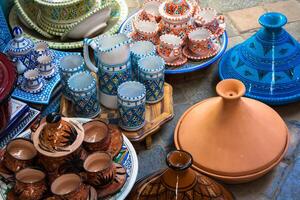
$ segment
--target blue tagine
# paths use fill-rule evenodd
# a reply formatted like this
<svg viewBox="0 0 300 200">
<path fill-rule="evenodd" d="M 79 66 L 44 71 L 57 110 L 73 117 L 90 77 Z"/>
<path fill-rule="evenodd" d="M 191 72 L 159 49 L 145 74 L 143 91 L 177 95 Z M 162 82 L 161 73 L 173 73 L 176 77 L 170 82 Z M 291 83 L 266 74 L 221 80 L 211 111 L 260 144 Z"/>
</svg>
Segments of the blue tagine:
<svg viewBox="0 0 300 200">
<path fill-rule="evenodd" d="M 242 81 L 247 86 L 246 96 L 262 101 L 269 104 L 276 105 L 284 104 L 294 102 L 300 99 L 300 45 L 286 30 L 282 28 L 287 22 L 287 18 L 283 14 L 271 12 L 263 15 L 259 18 L 259 22 L 263 27 L 254 35 L 244 42 L 230 49 L 221 60 L 219 64 L 219 74 L 222 79 L 234 78 Z"/>
</svg>

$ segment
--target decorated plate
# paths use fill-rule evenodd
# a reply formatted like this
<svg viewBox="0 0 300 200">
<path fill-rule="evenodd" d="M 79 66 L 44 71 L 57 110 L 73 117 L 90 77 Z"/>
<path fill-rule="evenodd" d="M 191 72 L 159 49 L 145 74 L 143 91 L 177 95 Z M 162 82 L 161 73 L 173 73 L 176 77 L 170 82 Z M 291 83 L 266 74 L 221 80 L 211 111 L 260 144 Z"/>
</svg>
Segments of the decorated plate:
<svg viewBox="0 0 300 200">
<path fill-rule="evenodd" d="M 49 39 L 44 37 L 40 34 L 38 33 L 34 30 L 30 29 L 20 21 L 17 14 L 17 9 L 15 5 L 11 10 L 9 16 L 9 23 L 11 27 L 17 26 L 21 26 L 24 32 L 24 36 L 30 38 L 34 41 L 43 40 L 47 42 L 51 48 L 58 49 L 75 49 L 83 47 L 83 43 L 80 39 L 80 41 L 72 40 L 74 41 L 66 41 L 64 42 L 60 40 L 60 37 L 56 37 L 53 39 Z M 108 25 L 104 31 L 105 34 L 113 34 L 117 32 L 121 25 L 123 21 L 127 18 L 128 14 L 128 7 L 125 1 L 126 0 L 116 0 L 117 2 L 116 6 L 112 7 L 111 17 L 108 22 Z M 27 19 L 29 14 L 24 12 L 23 15 L 21 12 L 23 19 L 27 14 Z M 37 19 L 33 20 L 36 24 L 37 20 Z M 109 1 L 111 0 L 107 0 L 105 1 Z M 25 9 L 23 10 L 27 10 L 29 9 Z"/>
<path fill-rule="evenodd" d="M 201 69 L 205 68 L 217 61 L 223 54 L 225 51 L 227 47 L 228 41 L 228 37 L 226 32 L 226 30 L 222 36 L 221 36 L 219 40 L 220 48 L 219 52 L 213 57 L 208 59 L 206 59 L 199 61 L 190 61 L 190 60 L 185 64 L 181 66 L 177 67 L 167 66 L 165 72 L 165 74 L 178 74 L 192 72 Z M 128 18 L 122 25 L 119 32 L 127 34 L 129 34 L 133 31 L 132 22 L 135 16 L 137 16 L 140 11 L 133 15 Z"/>
<path fill-rule="evenodd" d="M 121 150 L 119 154 L 115 157 L 114 161 L 122 165 L 126 170 L 127 175 L 127 179 L 122 189 L 116 194 L 110 197 L 105 199 L 106 200 L 124 200 L 131 190 L 136 180 L 138 171 L 138 162 L 137 155 L 132 145 L 125 135 L 123 135 L 123 145 Z M 7 177 L 0 176 L 0 200 L 6 200 L 7 194 L 13 186 L 12 179 Z M 30 136 L 31 132 L 28 130 L 19 135 L 18 137 L 21 137 L 30 138 Z M 72 118 L 82 123 L 84 123 L 90 121 L 90 119 L 82 118 Z"/>
</svg>

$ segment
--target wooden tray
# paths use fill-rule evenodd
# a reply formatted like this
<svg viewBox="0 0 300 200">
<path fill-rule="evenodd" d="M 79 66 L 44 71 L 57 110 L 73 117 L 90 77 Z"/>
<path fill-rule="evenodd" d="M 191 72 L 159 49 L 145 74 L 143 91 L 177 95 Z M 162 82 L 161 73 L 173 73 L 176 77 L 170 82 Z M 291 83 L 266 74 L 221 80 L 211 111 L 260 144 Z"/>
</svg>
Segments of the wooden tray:
<svg viewBox="0 0 300 200">
<path fill-rule="evenodd" d="M 163 100 L 155 104 L 146 104 L 146 125 L 141 129 L 137 131 L 130 132 L 126 131 L 122 131 L 130 141 L 136 142 L 140 142 L 146 140 L 146 146 L 149 150 L 152 144 L 152 140 L 151 136 L 158 131 L 163 124 L 169 121 L 174 117 L 173 102 L 173 89 L 171 85 L 165 82 L 164 89 L 164 96 Z M 117 124 L 119 117 L 118 110 L 114 110 L 108 109 L 102 106 L 101 107 L 102 111 L 96 118 L 103 120 L 110 123 Z M 71 102 L 62 97 L 61 102 L 61 106 L 60 111 L 63 116 L 70 117 L 74 117 L 72 110 Z"/>
</svg>

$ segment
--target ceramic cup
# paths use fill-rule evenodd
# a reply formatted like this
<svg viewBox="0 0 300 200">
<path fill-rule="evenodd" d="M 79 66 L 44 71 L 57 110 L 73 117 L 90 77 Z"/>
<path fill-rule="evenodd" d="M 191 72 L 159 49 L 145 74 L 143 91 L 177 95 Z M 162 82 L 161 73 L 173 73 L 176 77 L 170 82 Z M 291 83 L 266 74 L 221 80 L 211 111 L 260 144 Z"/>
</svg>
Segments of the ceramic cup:
<svg viewBox="0 0 300 200">
<path fill-rule="evenodd" d="M 56 69 L 55 63 L 50 55 L 42 55 L 37 58 L 38 66 L 39 71 L 42 76 L 46 79 L 50 79 L 51 78 L 55 75 Z"/>
<path fill-rule="evenodd" d="M 23 77 L 22 89 L 26 91 L 26 92 L 33 93 L 39 92 L 43 87 L 44 85 L 43 78 L 40 73 L 38 69 L 31 69 L 26 71 L 25 70 Z"/>
<path fill-rule="evenodd" d="M 218 50 L 215 38 L 216 39 L 214 35 L 212 35 L 211 31 L 205 28 L 198 28 L 188 33 L 188 46 L 189 50 L 198 56 L 205 57 L 209 57 L 209 55 L 214 53 Z"/>
<path fill-rule="evenodd" d="M 146 94 L 146 90 L 144 85 L 138 82 L 134 81 L 129 81 L 122 84 L 118 87 L 118 105 L 120 117 L 119 122 L 119 126 L 123 129 L 129 131 L 135 131 L 141 129 L 145 124 L 145 108 Z"/>
<path fill-rule="evenodd" d="M 218 37 L 219 36 L 223 34 L 225 30 L 225 20 L 224 16 L 220 15 L 220 16 L 217 15 L 217 11 L 215 9 L 211 8 L 201 8 L 195 15 L 195 22 L 198 26 L 207 28 L 208 29 L 214 34 Z"/>
<path fill-rule="evenodd" d="M 138 80 L 138 67 L 137 63 L 140 59 L 150 55 L 155 55 L 156 53 L 156 49 L 154 44 L 149 41 L 137 41 L 131 45 L 131 57 L 132 75 L 132 79 L 134 80 Z"/>
<path fill-rule="evenodd" d="M 83 145 L 85 149 L 91 152 L 98 151 L 105 151 L 108 149 L 111 142 L 111 137 L 108 126 L 107 124 L 99 120 L 94 120 L 84 124 L 83 126 L 85 134 L 84 137 Z"/>
<path fill-rule="evenodd" d="M 145 0 L 143 4 L 143 10 L 139 15 L 139 19 L 143 20 L 147 20 L 159 22 L 161 19 L 161 17 L 159 13 L 159 7 L 162 1 L 160 0 Z"/>
<path fill-rule="evenodd" d="M 164 96 L 164 77 L 165 63 L 164 59 L 159 56 L 149 56 L 142 59 L 138 61 L 139 69 L 139 81 L 145 85 L 146 89 L 146 102 L 149 103 L 155 103 L 160 101 Z"/>
<path fill-rule="evenodd" d="M 72 173 L 68 173 L 70 174 L 65 174 L 60 176 L 53 181 L 51 185 L 51 191 L 57 198 L 62 199 L 70 200 L 73 199 L 83 200 L 87 200 L 89 196 L 89 190 L 90 192 L 89 186 L 83 183 L 81 178 L 79 175 Z"/>
<path fill-rule="evenodd" d="M 16 181 L 16 183 L 14 187 L 14 192 L 17 197 L 18 195 L 18 199 L 35 200 L 36 200 L 42 199 L 43 196 L 47 190 L 46 179 L 45 181 L 46 176 L 45 173 L 39 170 L 30 168 L 25 168 L 16 173 L 15 177 Z"/>
<path fill-rule="evenodd" d="M 62 58 L 61 59 L 59 63 L 59 69 L 61 77 L 61 81 L 63 88 L 63 93 L 66 98 L 70 100 L 71 98 L 69 89 L 67 85 L 67 81 L 72 75 L 85 69 L 85 65 L 83 57 L 79 55 L 75 55 L 68 55 Z"/>
<path fill-rule="evenodd" d="M 84 162 L 83 166 L 85 171 L 85 172 L 81 174 L 84 176 L 88 183 L 96 188 L 99 188 L 104 187 L 112 183 L 116 175 L 116 170 L 114 166 L 112 158 L 110 154 L 106 152 L 100 152 L 100 151 L 89 155 Z"/>
<path fill-rule="evenodd" d="M 79 117 L 92 118 L 96 117 L 100 112 L 100 105 L 97 88 L 96 81 L 94 77 L 89 72 L 85 71 L 81 72 L 79 72 L 73 75 L 69 78 L 67 83 L 70 90 L 71 98 L 71 100 L 73 104 L 74 112 L 75 116 Z"/>
<path fill-rule="evenodd" d="M 35 48 L 34 48 L 36 56 L 36 57 L 43 56 L 43 55 L 46 56 L 52 56 L 52 52 L 50 51 L 49 46 L 47 43 L 48 42 L 43 41 L 39 41 L 35 43 Z"/>
<path fill-rule="evenodd" d="M 183 40 L 178 36 L 171 34 L 165 34 L 160 36 L 160 40 L 158 48 L 158 53 L 167 63 L 171 63 L 171 62 L 176 60 L 182 56 L 182 50 Z"/>
<path fill-rule="evenodd" d="M 6 148 L 3 160 L 3 162 L 6 168 L 13 172 L 16 172 L 29 166 L 32 165 L 33 160 L 37 154 L 37 152 L 33 145 L 31 141 L 22 138 L 18 138 L 10 141 Z"/>
<path fill-rule="evenodd" d="M 134 40 L 138 41 L 143 40 L 150 41 L 155 44 L 157 44 L 159 40 L 158 38 L 159 26 L 157 22 L 156 21 L 152 21 L 140 20 L 136 18 L 133 22 L 133 27 L 134 31 L 132 36 Z"/>
</svg>

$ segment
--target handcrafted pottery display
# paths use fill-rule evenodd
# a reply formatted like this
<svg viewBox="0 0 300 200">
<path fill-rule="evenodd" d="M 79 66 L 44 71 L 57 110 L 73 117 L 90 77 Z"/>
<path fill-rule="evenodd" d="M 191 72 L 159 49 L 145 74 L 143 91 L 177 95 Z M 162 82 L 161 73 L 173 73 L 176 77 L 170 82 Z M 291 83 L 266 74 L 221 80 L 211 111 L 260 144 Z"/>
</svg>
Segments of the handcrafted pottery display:
<svg viewBox="0 0 300 200">
<path fill-rule="evenodd" d="M 18 197 L 18 199 L 35 200 L 43 199 L 42 198 L 43 196 L 47 190 L 46 179 L 45 181 L 46 177 L 45 173 L 39 170 L 31 168 L 25 168 L 16 173 L 16 183 L 13 189 L 14 195 Z"/>
<path fill-rule="evenodd" d="M 160 0 L 145 0 L 143 4 L 143 10 L 138 17 L 139 19 L 143 20 L 147 20 L 159 22 L 161 19 L 161 17 L 159 13 L 159 7 L 162 1 Z"/>
<path fill-rule="evenodd" d="M 33 160 L 37 154 L 37 152 L 32 143 L 32 142 L 26 139 L 18 138 L 20 139 L 15 139 L 10 141 L 5 150 L 4 158 L 3 159 L 3 163 L 6 168 L 13 172 L 16 172 L 27 167 L 31 165 Z"/>
<path fill-rule="evenodd" d="M 73 104 L 75 116 L 80 117 L 87 117 L 92 118 L 97 116 L 100 112 L 101 111 L 100 106 L 97 88 L 97 84 L 95 79 L 92 75 L 92 74 L 86 71 L 82 72 L 80 72 L 76 73 L 69 78 L 67 83 L 70 91 L 70 97 Z"/>
<path fill-rule="evenodd" d="M 217 15 L 217 11 L 215 9 L 211 8 L 200 8 L 202 9 L 198 9 L 195 14 L 195 22 L 197 25 L 197 26 L 206 28 L 210 30 L 214 35 L 219 36 L 223 34 L 225 30 L 226 27 L 225 20 L 224 16 L 220 15 L 220 16 Z"/>
<path fill-rule="evenodd" d="M 158 36 L 159 30 L 159 24 L 155 21 L 151 21 L 139 20 L 137 17 L 137 19 L 133 21 L 132 26 L 133 24 L 134 31 L 131 35 L 132 38 L 137 41 L 144 40 L 150 41 L 155 44 L 158 44 L 158 40 L 159 34 Z"/>
<path fill-rule="evenodd" d="M 131 79 L 130 45 L 131 39 L 124 34 L 118 34 L 109 36 L 109 35 L 99 37 L 96 41 L 91 39 L 84 39 L 84 56 L 87 67 L 92 71 L 98 74 L 100 89 L 100 100 L 101 104 L 108 108 L 117 109 L 117 89 L 120 84 Z M 95 50 L 95 56 L 97 61 L 96 66 L 90 60 L 88 48 L 90 46 Z"/>
<path fill-rule="evenodd" d="M 1 28 L 0 37 L 0 52 L 4 52 L 5 49 L 7 44 L 11 39 L 11 34 L 9 30 L 9 28 L 6 21 L 5 16 L 2 10 L 1 5 L 0 7 L 0 30 Z"/>
<path fill-rule="evenodd" d="M 41 92 L 41 91 L 45 85 L 45 81 L 41 75 L 38 69 L 32 69 L 28 70 L 24 73 L 23 80 L 21 84 L 21 89 L 28 93 L 37 93 Z"/>
<path fill-rule="evenodd" d="M 88 12 L 81 10 L 81 11 L 86 13 L 81 17 L 76 19 L 73 23 L 59 21 L 62 23 L 53 23 L 52 21 L 48 21 L 43 17 L 43 13 L 39 9 L 39 5 L 32 0 L 17 0 L 16 4 L 10 12 L 9 19 L 9 23 L 11 27 L 17 26 L 21 26 L 24 30 L 24 35 L 25 35 L 34 41 L 43 40 L 47 42 L 51 48 L 58 49 L 72 49 L 81 48 L 83 45 L 82 41 L 77 39 L 66 39 L 65 41 L 61 41 L 61 36 L 72 30 L 76 24 L 80 24 L 88 17 L 100 14 L 95 10 L 105 7 L 105 5 L 109 4 L 111 9 L 110 19 L 107 21 L 107 25 L 103 32 L 107 34 L 113 34 L 117 32 L 120 27 L 122 23 L 126 18 L 128 14 L 128 8 L 124 0 L 95 0 L 95 4 L 91 7 L 93 8 Z M 63 16 L 67 15 L 72 17 L 74 11 L 68 12 L 62 11 L 66 8 L 63 5 L 59 14 L 54 12 L 52 16 Z M 25 21 L 30 23 L 24 24 L 20 21 Z M 27 28 L 26 25 L 30 25 L 31 29 Z M 87 19 L 87 23 L 91 21 Z M 19 16 L 22 20 L 18 19 Z M 49 11 L 52 9 L 48 9 Z"/>
<path fill-rule="evenodd" d="M 48 79 L 53 78 L 56 72 L 56 67 L 54 62 L 52 56 L 47 55 L 43 55 L 37 58 L 38 68 L 40 73 L 44 78 Z"/>
<path fill-rule="evenodd" d="M 193 169 L 206 174 L 214 178 L 222 180 L 228 183 L 240 183 L 250 181 L 258 178 L 265 174 L 275 167 L 281 160 L 288 149 L 289 139 L 289 133 L 285 123 L 279 115 L 270 107 L 258 101 L 243 97 L 246 89 L 242 82 L 234 79 L 220 81 L 216 88 L 217 92 L 220 96 L 207 99 L 194 105 L 185 112 L 180 119 L 175 130 L 174 139 L 176 148 L 190 152 L 194 160 Z"/>
<path fill-rule="evenodd" d="M 158 54 L 164 59 L 167 65 L 172 66 L 178 66 L 182 65 L 187 62 L 187 58 L 182 54 L 182 50 L 183 40 L 178 36 L 171 34 L 163 34 L 165 35 L 161 35 L 160 38 L 159 45 L 157 49 Z"/>
<path fill-rule="evenodd" d="M 78 55 L 75 54 L 71 55 L 67 55 L 61 58 L 58 66 L 61 78 L 61 82 L 63 87 L 63 92 L 64 96 L 68 99 L 71 99 L 71 95 L 67 84 L 68 79 L 74 74 L 82 71 L 85 69 L 85 65 L 84 60 L 81 55 L 77 54 Z"/>
<path fill-rule="evenodd" d="M 184 151 L 175 150 L 170 152 L 167 156 L 166 163 L 167 161 L 168 169 L 160 171 L 138 182 L 134 187 L 130 194 L 128 200 L 135 200 L 137 199 L 142 200 L 162 200 L 189 199 L 198 200 L 207 199 L 230 200 L 234 199 L 233 195 L 225 188 L 220 184 L 216 182 L 212 179 L 206 176 L 197 173 L 190 168 L 193 162 L 192 156 L 188 153 Z M 160 188 L 158 189 L 152 189 L 154 188 Z"/>
<path fill-rule="evenodd" d="M 219 74 L 221 79 L 234 78 L 241 80 L 246 85 L 246 96 L 252 98 L 257 99 L 266 103 L 274 105 L 284 104 L 294 102 L 300 100 L 300 89 L 298 81 L 300 74 L 300 68 L 298 67 L 300 63 L 300 44 L 287 31 L 282 28 L 287 22 L 287 18 L 283 14 L 270 12 L 263 15 L 259 18 L 259 23 L 263 26 L 258 32 L 241 44 L 234 47 L 227 52 L 221 60 L 219 64 Z"/>
<path fill-rule="evenodd" d="M 131 58 L 132 76 L 133 80 L 138 80 L 138 64 L 137 64 L 140 59 L 146 57 L 150 55 L 155 55 L 156 51 L 156 49 L 154 45 L 149 41 L 137 41 L 130 46 L 131 54 Z"/>
<path fill-rule="evenodd" d="M 34 45 L 33 41 L 27 38 L 23 37 L 23 32 L 22 28 L 17 26 L 13 28 L 13 32 L 14 38 L 8 43 L 6 48 L 6 52 L 9 56 L 14 62 L 20 61 L 19 65 L 23 64 L 26 68 L 31 69 L 35 68 L 35 62 L 34 57 L 35 59 L 34 49 Z M 22 66 L 17 66 L 18 69 Z"/>
<path fill-rule="evenodd" d="M 120 117 L 119 122 L 119 126 L 123 129 L 129 131 L 135 131 L 141 129 L 145 124 L 145 111 L 146 93 L 146 89 L 144 85 L 138 82 L 134 81 L 129 81 L 122 84 L 118 87 L 118 105 Z"/>
<path fill-rule="evenodd" d="M 1 115 L 0 122 L 0 132 L 2 132 L 7 126 L 10 120 L 11 116 L 12 109 L 10 99 L 11 93 L 13 92 L 17 78 L 17 72 L 13 64 L 9 60 L 6 56 L 5 54 L 0 53 L 0 89 L 1 87 L 0 94 L 0 117 Z"/>
<path fill-rule="evenodd" d="M 149 103 L 156 103 L 159 101 L 161 101 L 164 96 L 164 74 L 165 64 L 164 59 L 158 56 L 148 56 L 138 61 L 139 73 L 139 81 L 145 85 L 146 91 L 146 102 Z"/>
</svg>

